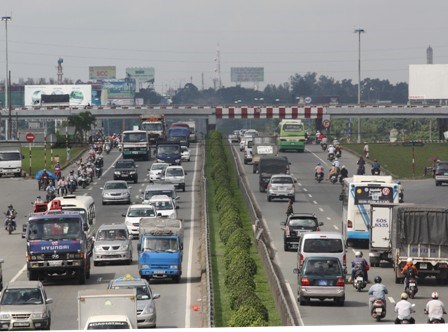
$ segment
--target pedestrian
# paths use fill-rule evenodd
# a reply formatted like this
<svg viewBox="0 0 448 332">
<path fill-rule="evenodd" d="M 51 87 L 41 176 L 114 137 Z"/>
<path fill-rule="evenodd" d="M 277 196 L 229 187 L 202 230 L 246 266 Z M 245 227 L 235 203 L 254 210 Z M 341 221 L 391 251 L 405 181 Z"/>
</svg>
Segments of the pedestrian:
<svg viewBox="0 0 448 332">
<path fill-rule="evenodd" d="M 287 218 L 294 213 L 293 208 L 293 201 L 294 200 L 290 199 L 289 198 L 288 205 L 286 212 Z"/>
<path fill-rule="evenodd" d="M 70 161 L 71 155 L 71 147 L 69 146 L 67 146 L 66 151 L 66 161 Z"/>
<path fill-rule="evenodd" d="M 369 147 L 367 143 L 365 143 L 363 150 L 365 158 L 369 159 Z"/>
</svg>

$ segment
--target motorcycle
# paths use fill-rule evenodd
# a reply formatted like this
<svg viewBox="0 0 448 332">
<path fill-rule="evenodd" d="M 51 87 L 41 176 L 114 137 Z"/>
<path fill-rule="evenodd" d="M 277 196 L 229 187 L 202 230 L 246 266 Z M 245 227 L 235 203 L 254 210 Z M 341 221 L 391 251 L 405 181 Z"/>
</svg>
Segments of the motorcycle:
<svg viewBox="0 0 448 332">
<path fill-rule="evenodd" d="M 428 321 L 428 324 L 442 324 L 445 322 L 441 321 L 443 320 L 438 318 L 434 318 L 430 321 Z M 424 308 L 424 312 L 427 316 L 428 315 L 428 311 L 425 309 Z M 443 313 L 446 314 L 445 310 Z"/>
<path fill-rule="evenodd" d="M 66 196 L 68 191 L 67 186 L 63 186 L 59 188 L 58 189 L 58 195 L 62 197 Z"/>
<path fill-rule="evenodd" d="M 383 318 L 386 316 L 386 306 L 383 300 L 381 299 L 375 299 L 372 305 L 371 312 L 371 316 L 378 322 Z"/>
<path fill-rule="evenodd" d="M 338 181 L 338 174 L 332 174 L 330 177 L 330 181 L 333 185 L 334 184 Z"/>
<path fill-rule="evenodd" d="M 336 158 L 340 158 L 341 156 L 341 151 L 336 151 L 335 156 Z"/>
<path fill-rule="evenodd" d="M 322 143 L 320 144 L 323 151 L 326 151 L 327 147 L 327 144 L 326 143 Z"/>
<path fill-rule="evenodd" d="M 371 170 L 371 174 L 374 175 L 380 175 L 380 170 L 379 168 L 375 168 Z"/>
<path fill-rule="evenodd" d="M 9 235 L 13 232 L 15 228 L 14 223 L 14 218 L 11 216 L 7 216 L 5 228 L 8 232 Z"/>
<path fill-rule="evenodd" d="M 324 178 L 324 173 L 322 172 L 320 172 L 316 174 L 315 179 L 319 184 Z"/>
<path fill-rule="evenodd" d="M 86 174 L 81 174 L 78 179 L 78 185 L 82 187 L 82 188 L 86 188 L 90 182 L 89 179 Z"/>
<path fill-rule="evenodd" d="M 68 192 L 69 190 L 70 194 L 74 194 L 73 193 L 76 189 L 76 181 L 74 180 L 69 180 L 68 183 Z"/>
<path fill-rule="evenodd" d="M 353 287 L 359 292 L 366 287 L 367 284 L 365 280 L 364 279 L 364 273 L 361 269 L 357 269 L 355 273 L 355 275 L 352 281 Z"/>
<path fill-rule="evenodd" d="M 38 190 L 45 190 L 49 183 L 49 179 L 47 178 L 42 178 L 38 180 Z"/>
<path fill-rule="evenodd" d="M 326 158 L 330 161 L 332 161 L 336 158 L 335 157 L 334 153 L 328 153 L 328 157 Z"/>
<path fill-rule="evenodd" d="M 105 145 L 105 150 L 106 154 L 109 154 L 111 150 L 111 144 L 109 143 Z"/>
<path fill-rule="evenodd" d="M 96 177 L 98 178 L 101 177 L 102 173 L 102 168 L 97 166 L 95 168 Z"/>
<path fill-rule="evenodd" d="M 46 202 L 49 202 L 56 198 L 56 196 L 55 191 L 48 191 L 46 197 Z"/>
<path fill-rule="evenodd" d="M 411 299 L 413 299 L 418 291 L 416 279 L 415 277 L 410 277 L 408 282 L 408 286 L 406 287 L 405 291 Z"/>
<path fill-rule="evenodd" d="M 401 319 L 403 320 L 399 320 L 399 324 L 411 324 L 411 319 Z M 412 307 L 411 311 L 414 313 L 415 312 L 414 307 L 415 309 L 415 304 L 412 304 L 411 307 Z"/>
</svg>

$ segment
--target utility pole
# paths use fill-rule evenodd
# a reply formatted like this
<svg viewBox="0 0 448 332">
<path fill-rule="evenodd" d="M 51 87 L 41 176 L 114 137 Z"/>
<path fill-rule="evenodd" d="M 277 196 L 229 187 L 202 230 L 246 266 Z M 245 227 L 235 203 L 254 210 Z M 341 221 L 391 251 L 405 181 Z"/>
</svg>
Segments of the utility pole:
<svg viewBox="0 0 448 332">
<path fill-rule="evenodd" d="M 13 137 L 11 137 L 12 132 L 11 128 L 12 124 L 11 109 L 9 99 L 9 78 L 10 72 L 9 74 L 8 59 L 8 42 L 7 23 L 13 18 L 10 16 L 3 16 L 2 15 L 1 20 L 5 22 L 5 31 L 6 49 L 5 47 L 6 53 L 6 65 L 5 92 L 5 107 L 7 108 L 8 112 L 8 118 L 7 133 L 5 132 L 7 140 L 9 140 Z"/>
<path fill-rule="evenodd" d="M 358 33 L 358 105 L 362 104 L 361 103 L 361 34 L 366 32 L 365 31 L 364 29 L 359 28 L 354 30 L 355 33 Z M 357 143 L 361 143 L 361 132 L 360 117 L 358 117 L 358 136 Z"/>
</svg>

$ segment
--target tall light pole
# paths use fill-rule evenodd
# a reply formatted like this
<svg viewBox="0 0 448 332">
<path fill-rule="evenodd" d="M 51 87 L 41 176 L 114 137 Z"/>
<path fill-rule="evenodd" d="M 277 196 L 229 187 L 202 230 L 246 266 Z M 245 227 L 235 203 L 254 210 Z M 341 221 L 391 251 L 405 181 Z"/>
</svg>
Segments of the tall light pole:
<svg viewBox="0 0 448 332">
<path fill-rule="evenodd" d="M 8 56 L 8 42 L 7 23 L 13 18 L 10 16 L 3 16 L 2 15 L 1 20 L 5 22 L 5 31 L 6 49 L 5 47 L 6 53 L 6 68 L 5 89 L 5 106 L 7 109 L 9 113 L 8 114 L 8 130 L 6 134 L 6 138 L 9 140 L 11 139 L 12 127 L 11 109 L 9 106 L 9 77 Z"/>
<path fill-rule="evenodd" d="M 365 31 L 364 29 L 358 28 L 359 29 L 355 29 L 354 33 L 358 33 L 358 84 L 358 105 L 362 104 L 361 103 L 361 34 L 366 32 Z M 360 119 L 358 116 L 358 135 L 357 142 L 361 144 L 361 130 Z"/>
</svg>

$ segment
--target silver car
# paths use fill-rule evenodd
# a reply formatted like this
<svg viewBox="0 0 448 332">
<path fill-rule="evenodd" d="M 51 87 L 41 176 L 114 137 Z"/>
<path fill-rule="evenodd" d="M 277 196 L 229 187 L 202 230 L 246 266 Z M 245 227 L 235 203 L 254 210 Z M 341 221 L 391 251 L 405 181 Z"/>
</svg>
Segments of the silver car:
<svg viewBox="0 0 448 332">
<path fill-rule="evenodd" d="M 93 251 L 93 259 L 95 267 L 101 263 L 110 262 L 123 262 L 127 264 L 131 264 L 133 255 L 132 236 L 128 234 L 128 230 L 125 224 L 103 224 L 98 229 L 94 239 L 95 239 Z"/>
<path fill-rule="evenodd" d="M 108 289 L 137 289 L 137 328 L 156 328 L 156 308 L 154 300 L 160 298 L 160 294 L 153 293 L 147 280 L 135 276 L 128 274 L 116 279 L 112 280 L 109 284 Z"/>
<path fill-rule="evenodd" d="M 149 181 L 152 182 L 163 180 L 163 175 L 164 177 L 165 169 L 170 165 L 167 163 L 158 163 L 156 162 L 152 164 L 150 169 L 148 169 L 149 173 Z"/>
<path fill-rule="evenodd" d="M 103 187 L 101 187 L 102 191 L 102 204 L 104 205 L 108 203 L 124 203 L 131 204 L 131 195 L 130 190 L 132 187 L 128 186 L 127 182 L 122 180 L 114 180 L 112 181 L 107 181 Z"/>
<path fill-rule="evenodd" d="M 267 186 L 267 199 L 269 202 L 273 199 L 290 199 L 295 201 L 295 184 L 298 181 L 290 175 L 284 174 L 277 174 L 272 176 Z"/>
<path fill-rule="evenodd" d="M 1 293 L 0 306 L 0 330 L 50 330 L 51 320 L 51 312 L 49 306 L 54 300 L 47 297 L 44 287 L 40 281 L 15 281 L 9 283 Z"/>
</svg>

